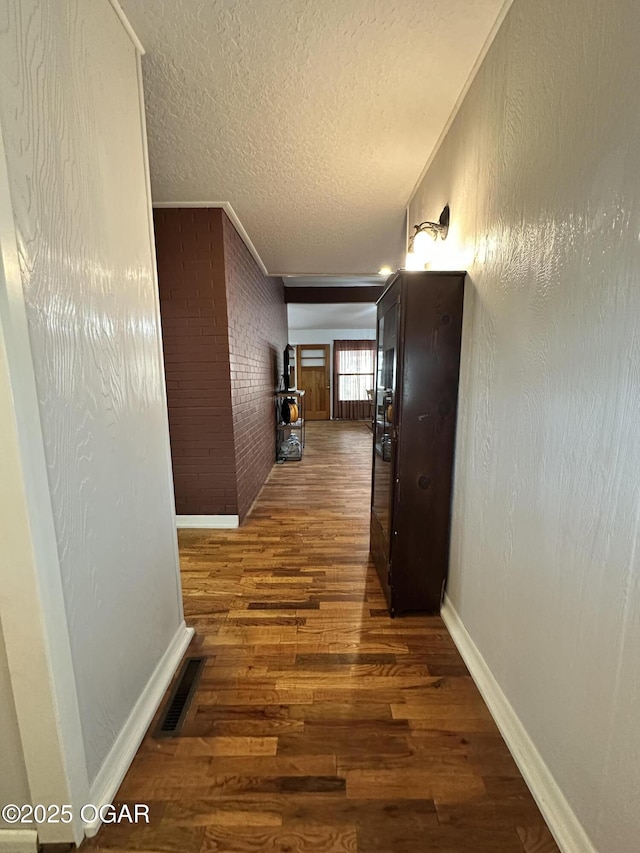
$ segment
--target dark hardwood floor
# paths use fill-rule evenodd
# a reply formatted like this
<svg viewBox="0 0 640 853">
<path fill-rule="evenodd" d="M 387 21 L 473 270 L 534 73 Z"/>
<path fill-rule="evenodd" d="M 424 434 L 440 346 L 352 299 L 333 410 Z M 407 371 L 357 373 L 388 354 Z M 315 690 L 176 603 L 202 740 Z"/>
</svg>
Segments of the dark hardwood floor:
<svg viewBox="0 0 640 853">
<path fill-rule="evenodd" d="M 118 801 L 150 803 L 150 826 L 106 826 L 82 850 L 158 853 L 263 853 L 347 853 L 551 853 L 558 849 L 442 622 L 438 617 L 389 618 L 368 551 L 371 433 L 363 424 L 344 422 L 309 422 L 304 461 L 276 466 L 242 529 L 233 531 L 183 531 L 179 534 L 186 618 L 197 632 L 189 652 L 207 655 L 206 666 L 180 738 L 157 740 L 148 734 L 119 792 Z"/>
</svg>

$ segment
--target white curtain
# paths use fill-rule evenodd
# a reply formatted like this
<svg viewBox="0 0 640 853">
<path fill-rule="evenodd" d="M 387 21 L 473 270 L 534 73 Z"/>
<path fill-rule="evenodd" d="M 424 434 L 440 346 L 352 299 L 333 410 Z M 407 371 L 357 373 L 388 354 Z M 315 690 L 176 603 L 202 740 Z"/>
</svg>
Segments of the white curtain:
<svg viewBox="0 0 640 853">
<path fill-rule="evenodd" d="M 356 341 L 334 341 L 334 418 L 362 419 L 370 416 L 370 398 L 368 392 L 373 389 L 375 365 L 375 340 L 360 340 Z"/>
</svg>

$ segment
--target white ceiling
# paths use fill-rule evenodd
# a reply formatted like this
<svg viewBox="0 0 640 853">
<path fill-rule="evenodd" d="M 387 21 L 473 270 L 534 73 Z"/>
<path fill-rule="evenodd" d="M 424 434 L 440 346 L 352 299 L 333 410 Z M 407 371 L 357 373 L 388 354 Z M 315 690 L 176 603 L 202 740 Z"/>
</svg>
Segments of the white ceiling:
<svg viewBox="0 0 640 853">
<path fill-rule="evenodd" d="M 288 326 L 290 330 L 327 329 L 376 329 L 376 305 L 367 303 L 317 304 L 303 304 L 295 303 L 287 305 L 288 313 Z"/>
<path fill-rule="evenodd" d="M 153 195 L 156 202 L 230 201 L 270 274 L 373 274 L 383 265 L 399 266 L 405 241 L 404 207 L 500 12 L 504 0 L 120 0 L 146 51 L 143 64 Z"/>
</svg>

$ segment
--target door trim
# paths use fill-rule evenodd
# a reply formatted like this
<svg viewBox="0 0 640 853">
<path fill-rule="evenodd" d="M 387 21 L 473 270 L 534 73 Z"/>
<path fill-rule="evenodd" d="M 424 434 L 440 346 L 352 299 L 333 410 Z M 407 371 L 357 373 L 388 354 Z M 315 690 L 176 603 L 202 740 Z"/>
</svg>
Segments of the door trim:
<svg viewBox="0 0 640 853">
<path fill-rule="evenodd" d="M 298 388 L 303 389 L 301 382 L 302 378 L 301 353 L 302 349 L 321 349 L 325 351 L 325 369 L 327 392 L 327 420 L 332 420 L 332 371 L 331 367 L 332 351 L 333 348 L 331 343 L 312 344 L 296 344 L 296 367 L 297 371 L 296 382 Z M 308 418 L 308 412 L 309 408 L 307 404 L 306 420 L 317 420 L 314 418 Z M 318 420 L 326 420 L 323 418 Z"/>
</svg>

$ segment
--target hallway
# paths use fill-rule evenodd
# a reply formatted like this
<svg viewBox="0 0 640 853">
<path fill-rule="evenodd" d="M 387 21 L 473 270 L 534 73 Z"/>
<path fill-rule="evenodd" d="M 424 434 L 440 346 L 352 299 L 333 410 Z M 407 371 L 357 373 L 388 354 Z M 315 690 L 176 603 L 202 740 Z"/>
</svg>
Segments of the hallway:
<svg viewBox="0 0 640 853">
<path fill-rule="evenodd" d="M 243 528 L 229 531 L 183 531 L 179 534 L 186 619 L 197 631 L 189 653 L 206 655 L 207 663 L 180 738 L 156 740 L 148 734 L 119 792 L 118 801 L 150 803 L 150 826 L 105 826 L 86 850 L 188 853 L 287 851 L 383 853 L 485 853 L 551 853 L 558 850 L 440 618 L 432 617 L 389 618 L 368 551 L 371 434 L 364 424 L 353 422 L 310 422 L 304 461 L 275 466 Z"/>
</svg>

